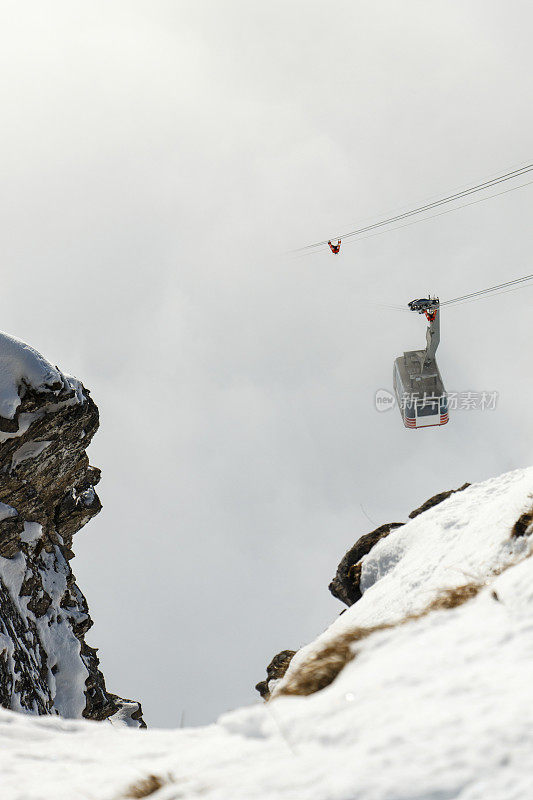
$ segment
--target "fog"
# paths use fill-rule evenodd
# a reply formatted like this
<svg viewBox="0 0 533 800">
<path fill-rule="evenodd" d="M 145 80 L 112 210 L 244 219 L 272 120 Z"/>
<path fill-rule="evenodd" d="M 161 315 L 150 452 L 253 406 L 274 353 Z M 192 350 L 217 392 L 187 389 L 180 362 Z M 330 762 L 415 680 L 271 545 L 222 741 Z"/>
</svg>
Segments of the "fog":
<svg viewBox="0 0 533 800">
<path fill-rule="evenodd" d="M 532 68 L 530 3 L 487 0 L 288 2 L 57 1 L 1 4 L 0 88 L 3 113 L 2 139 L 3 329 L 29 342 L 60 368 L 82 379 L 101 410 L 101 427 L 88 453 L 101 472 L 102 514 L 75 536 L 73 567 L 96 624 L 87 639 L 98 648 L 109 690 L 141 701 L 150 727 L 211 722 L 224 710 L 259 700 L 253 688 L 274 654 L 313 639 L 342 609 L 326 589 L 340 559 L 359 536 L 384 522 L 399 521 L 432 494 L 531 463 L 531 288 L 443 310 L 438 364 L 449 391 L 498 391 L 496 410 L 457 410 L 444 428 L 406 431 L 396 410 L 376 412 L 375 391 L 390 388 L 393 358 L 424 343 L 424 318 L 382 309 L 379 304 L 403 304 L 430 291 L 445 299 L 528 274 L 533 185 L 380 235 L 346 241 L 335 258 L 327 248 L 300 258 L 290 251 L 531 162 L 532 110 L 526 86 Z"/>
</svg>

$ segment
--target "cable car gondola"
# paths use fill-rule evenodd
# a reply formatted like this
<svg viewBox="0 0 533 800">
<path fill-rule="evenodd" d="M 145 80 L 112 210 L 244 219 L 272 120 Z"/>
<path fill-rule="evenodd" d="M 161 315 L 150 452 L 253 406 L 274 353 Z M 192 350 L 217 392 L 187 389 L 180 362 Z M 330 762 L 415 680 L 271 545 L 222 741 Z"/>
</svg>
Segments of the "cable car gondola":
<svg viewBox="0 0 533 800">
<path fill-rule="evenodd" d="M 396 398 L 405 427 L 416 428 L 445 425 L 448 421 L 448 409 L 446 393 L 436 361 L 435 354 L 440 341 L 440 311 L 438 298 L 429 297 L 411 301 L 408 305 L 411 310 L 425 315 L 429 323 L 426 333 L 426 349 L 406 352 L 394 361 L 393 384 Z"/>
</svg>

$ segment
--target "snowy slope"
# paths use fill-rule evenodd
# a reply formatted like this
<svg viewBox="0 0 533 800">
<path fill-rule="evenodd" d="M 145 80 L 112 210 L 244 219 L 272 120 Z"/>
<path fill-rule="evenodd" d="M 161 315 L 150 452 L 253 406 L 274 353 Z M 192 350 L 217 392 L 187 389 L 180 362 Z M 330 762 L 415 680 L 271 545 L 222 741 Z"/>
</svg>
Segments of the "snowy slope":
<svg viewBox="0 0 533 800">
<path fill-rule="evenodd" d="M 307 648 L 302 648 L 293 659 L 287 674 L 287 679 L 306 658 L 331 639 L 357 626 L 370 626 L 401 620 L 405 615 L 421 612 L 442 590 L 472 582 L 483 582 L 495 571 L 516 560 L 528 545 L 524 538 L 510 539 L 510 533 L 517 518 L 533 505 L 533 468 L 525 470 L 518 470 L 470 487 L 420 515 L 404 526 L 394 530 L 377 544 L 363 560 L 361 579 L 362 598 L 342 614 L 327 630 Z"/>
<path fill-rule="evenodd" d="M 533 689 L 529 678 L 533 655 L 533 563 L 528 536 L 510 539 L 514 523 L 533 503 L 533 469 L 511 473 L 459 493 L 395 531 L 368 554 L 364 563 L 364 596 L 315 641 L 296 656 L 279 690 L 325 642 L 358 626 L 402 620 L 408 612 L 422 611 L 442 589 L 474 580 L 483 585 L 475 597 L 455 608 L 435 611 L 374 634 L 357 644 L 357 655 L 328 688 L 306 697 L 280 696 L 268 703 L 232 712 L 208 728 L 172 731 L 118 730 L 106 724 L 24 716 L 0 710 L 0 767 L 3 800 L 53 800 L 84 798 L 109 800 L 127 796 L 128 787 L 152 774 L 161 778 L 164 785 L 151 796 L 160 800 L 197 797 L 209 800 L 449 800 L 524 800 L 533 796 Z"/>
</svg>

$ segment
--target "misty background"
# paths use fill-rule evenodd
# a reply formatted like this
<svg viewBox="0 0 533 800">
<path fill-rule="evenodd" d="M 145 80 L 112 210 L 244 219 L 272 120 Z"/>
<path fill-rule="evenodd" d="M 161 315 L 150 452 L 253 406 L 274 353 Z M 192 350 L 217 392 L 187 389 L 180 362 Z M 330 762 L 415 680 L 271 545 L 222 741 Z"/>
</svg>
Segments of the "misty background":
<svg viewBox="0 0 533 800">
<path fill-rule="evenodd" d="M 446 299 L 530 273 L 533 185 L 382 236 L 346 241 L 338 258 L 325 251 L 299 258 L 287 252 L 531 162 L 533 107 L 529 101 L 533 12 L 528 2 L 485 0 L 344 0 L 324 2 L 77 0 L 0 2 L 2 329 L 27 341 L 60 368 L 82 379 L 100 408 L 101 426 L 88 454 L 103 473 L 99 491 L 104 511 L 75 537 L 74 571 L 96 623 L 87 640 L 97 646 L 109 690 L 141 701 L 149 726 L 207 723 L 229 708 L 259 700 L 254 688 L 275 652 L 299 647 L 317 635 L 343 608 L 326 589 L 340 559 L 359 536 L 384 522 L 405 520 L 410 511 L 435 493 L 532 463 L 531 288 L 443 310 L 438 361 L 447 390 L 500 392 L 495 411 L 455 411 L 445 428 L 406 431 L 397 410 L 379 414 L 373 405 L 376 390 L 391 387 L 393 358 L 424 343 L 424 318 L 380 309 L 377 304 L 404 304 L 431 291 Z"/>
</svg>

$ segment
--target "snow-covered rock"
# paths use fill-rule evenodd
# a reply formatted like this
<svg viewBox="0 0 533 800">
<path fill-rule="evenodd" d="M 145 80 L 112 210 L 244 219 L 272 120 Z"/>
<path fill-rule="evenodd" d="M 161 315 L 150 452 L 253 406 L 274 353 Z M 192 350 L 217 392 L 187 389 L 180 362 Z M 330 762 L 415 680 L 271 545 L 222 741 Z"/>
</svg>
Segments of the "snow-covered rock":
<svg viewBox="0 0 533 800">
<path fill-rule="evenodd" d="M 87 645 L 84 636 L 92 624 L 85 598 L 76 584 L 68 561 L 72 558 L 72 536 L 102 508 L 93 486 L 99 481 L 100 471 L 90 465 L 85 451 L 98 427 L 98 409 L 81 383 L 50 364 L 31 347 L 5 334 L 0 335 L 0 704 L 6 708 L 40 715 L 55 714 L 70 718 L 103 719 L 121 714 L 137 726 L 142 722 L 140 705 L 120 699 L 106 691 L 95 650 Z"/>
<path fill-rule="evenodd" d="M 69 391 L 71 387 L 67 385 L 65 378 L 58 369 L 47 362 L 36 350 L 17 338 L 0 333 L 0 417 L 4 424 L 6 420 L 13 421 L 18 413 L 23 399 L 28 393 L 35 394 L 43 393 L 55 395 L 58 399 L 65 390 Z M 3 428 L 0 421 L 0 428 L 10 430 L 7 427 Z"/>
<path fill-rule="evenodd" d="M 533 468 L 509 473 L 500 477 L 450 493 L 444 501 L 432 506 L 406 524 L 390 530 L 385 537 L 376 537 L 376 543 L 360 561 L 359 585 L 361 597 L 333 622 L 331 626 L 310 645 L 301 649 L 293 658 L 283 680 L 279 682 L 273 694 L 283 693 L 303 665 L 313 660 L 319 650 L 354 631 L 387 625 L 396 625 L 413 616 L 422 614 L 448 590 L 469 586 L 482 587 L 494 580 L 495 576 L 529 552 L 528 537 L 513 535 L 515 522 L 533 506 Z"/>
<path fill-rule="evenodd" d="M 504 475 L 456 494 L 381 539 L 364 558 L 361 596 L 328 630 L 294 656 L 271 701 L 227 714 L 207 728 L 143 732 L 117 729 L 97 723 L 31 717 L 0 710 L 0 769 L 3 800 L 68 800 L 83 796 L 98 800 L 150 796 L 160 800 L 496 800 L 525 800 L 533 796 L 533 691 L 529 677 L 533 656 L 533 559 L 529 536 L 532 526 L 533 468 Z M 356 642 L 351 657 L 327 687 L 308 696 L 282 694 L 318 653 L 360 629 L 378 629 Z"/>
</svg>

